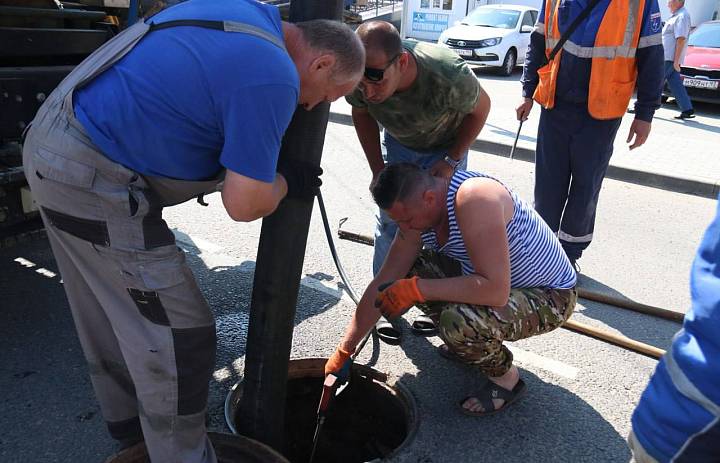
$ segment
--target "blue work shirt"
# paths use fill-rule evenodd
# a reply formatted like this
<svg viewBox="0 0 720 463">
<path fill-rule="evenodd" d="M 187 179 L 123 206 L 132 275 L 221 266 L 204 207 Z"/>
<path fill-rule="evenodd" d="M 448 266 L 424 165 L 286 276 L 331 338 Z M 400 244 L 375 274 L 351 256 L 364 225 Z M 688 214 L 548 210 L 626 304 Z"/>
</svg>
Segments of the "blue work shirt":
<svg viewBox="0 0 720 463">
<path fill-rule="evenodd" d="M 286 51 L 264 39 L 243 33 L 227 32 L 192 26 L 182 26 L 149 32 L 130 52 L 102 74 L 74 94 L 75 114 L 93 141 L 108 158 L 142 174 L 186 180 L 204 180 L 216 176 L 224 167 L 247 177 L 266 182 L 274 180 L 281 140 L 296 108 L 299 96 L 299 77 L 295 66 Z M 283 39 L 280 16 L 276 7 L 249 0 L 189 0 L 158 13 L 147 21 L 157 23 L 181 19 L 229 20 L 252 24 Z"/>
<path fill-rule="evenodd" d="M 637 89 L 636 118 L 650 122 L 660 104 L 661 88 L 664 80 L 663 67 L 663 50 L 661 42 L 661 19 L 657 0 L 645 0 L 639 43 L 636 54 L 638 74 L 637 81 Z M 592 59 L 576 56 L 564 49 L 560 56 L 561 61 L 556 83 L 555 101 L 578 104 L 587 104 L 591 71 Z M 536 29 L 531 35 L 531 42 L 528 48 L 522 80 L 523 97 L 532 98 L 538 83 L 537 69 L 545 63 L 545 37 L 543 31 L 538 31 L 545 19 L 546 2 L 544 0 Z M 593 47 L 599 27 L 611 0 L 600 0 L 588 17 L 584 19 L 570 36 L 569 41 L 582 47 Z M 558 0 L 561 2 L 558 11 L 558 26 L 561 36 L 574 20 L 592 0 Z"/>
</svg>

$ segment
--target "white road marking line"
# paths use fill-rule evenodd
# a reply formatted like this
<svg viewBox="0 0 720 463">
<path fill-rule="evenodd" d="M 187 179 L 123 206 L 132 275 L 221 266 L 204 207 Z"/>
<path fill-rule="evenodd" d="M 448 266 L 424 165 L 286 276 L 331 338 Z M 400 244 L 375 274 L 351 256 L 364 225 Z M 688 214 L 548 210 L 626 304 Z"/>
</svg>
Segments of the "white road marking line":
<svg viewBox="0 0 720 463">
<path fill-rule="evenodd" d="M 36 266 L 36 264 L 26 259 L 21 257 L 18 257 L 14 259 L 14 261 L 23 266 L 27 268 L 31 268 Z"/>
<path fill-rule="evenodd" d="M 21 257 L 18 257 L 13 260 L 20 265 L 24 267 L 29 269 L 38 266 L 35 263 L 26 259 Z M 45 268 L 40 267 L 40 268 L 35 269 L 35 272 L 48 278 L 53 278 L 57 276 L 57 273 L 54 272 Z M 62 283 L 62 280 L 59 282 Z"/>
<path fill-rule="evenodd" d="M 542 356 L 519 348 L 508 344 L 506 344 L 509 349 L 513 354 L 514 361 L 523 365 L 538 368 L 568 379 L 575 379 L 579 372 L 578 368 L 574 367 L 563 362 Z"/>
<path fill-rule="evenodd" d="M 222 250 L 221 247 L 201 238 L 195 236 L 191 237 L 188 235 L 176 229 L 173 229 L 173 233 L 175 234 L 176 240 L 185 244 L 189 246 L 194 247 L 204 252 L 212 254 L 220 254 Z"/>
<path fill-rule="evenodd" d="M 49 278 L 54 278 L 57 274 L 51 271 L 44 268 L 35 269 L 36 273 L 40 274 Z"/>
</svg>

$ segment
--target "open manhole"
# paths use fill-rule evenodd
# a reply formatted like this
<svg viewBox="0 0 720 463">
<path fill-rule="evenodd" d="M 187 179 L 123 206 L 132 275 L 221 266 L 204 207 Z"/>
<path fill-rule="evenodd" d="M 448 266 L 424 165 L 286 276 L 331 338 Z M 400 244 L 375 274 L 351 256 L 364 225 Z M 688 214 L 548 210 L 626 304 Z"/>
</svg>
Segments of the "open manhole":
<svg viewBox="0 0 720 463">
<path fill-rule="evenodd" d="M 355 364 L 349 384 L 330 404 L 317 448 L 314 463 L 326 463 L 333 462 L 356 463 L 376 461 L 395 456 L 407 445 L 414 436 L 418 422 L 415 402 L 410 392 L 398 382 L 389 382 L 386 375 L 366 366 Z M 307 463 L 310 457 L 317 418 L 317 409 L 322 390 L 325 359 L 294 359 L 289 363 L 283 455 L 293 463 Z M 242 380 L 232 388 L 226 399 L 225 408 L 226 421 L 233 433 L 237 433 L 235 425 L 242 393 Z"/>
<path fill-rule="evenodd" d="M 269 447 L 261 443 L 243 436 L 209 432 L 208 435 L 212 443 L 219 463 L 288 463 L 288 460 Z M 105 463 L 150 463 L 145 444 L 141 443 L 122 451 L 106 460 Z"/>
</svg>

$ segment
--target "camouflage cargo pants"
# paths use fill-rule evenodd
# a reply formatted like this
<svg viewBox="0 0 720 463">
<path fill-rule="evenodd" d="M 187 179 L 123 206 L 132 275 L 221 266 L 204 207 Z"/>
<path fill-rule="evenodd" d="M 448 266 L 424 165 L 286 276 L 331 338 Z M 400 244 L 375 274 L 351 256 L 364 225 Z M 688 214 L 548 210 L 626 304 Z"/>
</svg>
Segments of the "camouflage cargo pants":
<svg viewBox="0 0 720 463">
<path fill-rule="evenodd" d="M 560 326 L 570 317 L 576 304 L 577 294 L 575 289 L 529 288 L 515 288 L 511 290 L 508 302 L 504 307 L 492 307 L 450 302 L 431 301 L 416 305 L 435 322 L 441 338 L 447 346 L 463 363 L 475 365 L 487 376 L 498 377 L 507 372 L 512 365 L 513 357 L 509 349 L 503 345 L 503 341 L 514 341 L 549 332 Z M 409 273 L 423 278 L 443 278 L 461 275 L 459 262 L 431 251 L 423 250 Z"/>
</svg>

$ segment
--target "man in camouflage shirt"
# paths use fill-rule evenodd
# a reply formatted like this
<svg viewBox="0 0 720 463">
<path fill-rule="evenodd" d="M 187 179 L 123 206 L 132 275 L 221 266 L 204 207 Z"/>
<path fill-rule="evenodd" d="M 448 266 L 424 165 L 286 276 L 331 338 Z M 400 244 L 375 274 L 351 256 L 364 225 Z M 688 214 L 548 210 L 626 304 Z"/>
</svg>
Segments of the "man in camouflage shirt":
<svg viewBox="0 0 720 463">
<path fill-rule="evenodd" d="M 357 90 L 345 98 L 352 106 L 353 123 L 373 175 L 373 183 L 386 163 L 410 162 L 430 170 L 435 175 L 450 177 L 455 169 L 466 169 L 468 148 L 476 138 L 484 124 L 490 109 L 490 99 L 465 61 L 447 48 L 428 43 L 401 39 L 397 30 L 392 24 L 382 21 L 373 21 L 362 24 L 356 31 L 366 48 L 366 72 Z M 397 225 L 382 211 L 378 209 L 375 236 L 373 272 L 377 276 L 397 230 Z M 385 161 L 382 154 L 378 123 L 384 127 Z"/>
</svg>

